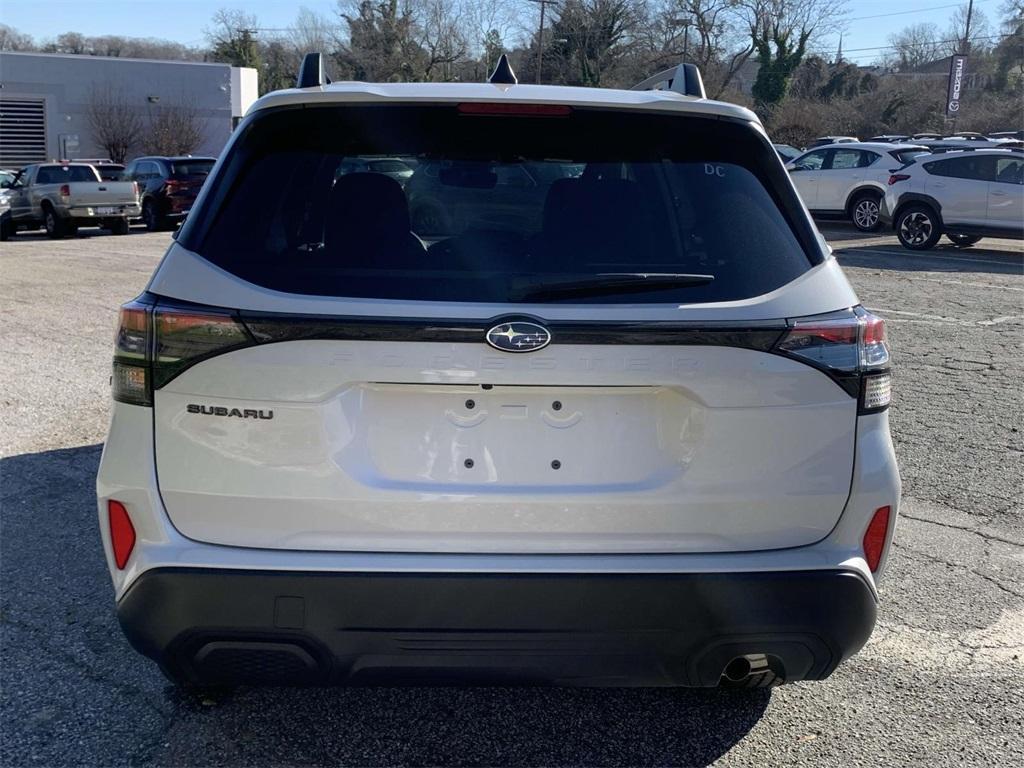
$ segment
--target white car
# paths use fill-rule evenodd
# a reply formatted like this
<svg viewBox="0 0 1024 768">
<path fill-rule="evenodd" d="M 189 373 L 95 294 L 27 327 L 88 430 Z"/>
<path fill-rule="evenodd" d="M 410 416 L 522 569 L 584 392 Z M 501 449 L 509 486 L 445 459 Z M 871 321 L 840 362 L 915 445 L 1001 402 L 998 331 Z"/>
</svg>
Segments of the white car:
<svg viewBox="0 0 1024 768">
<path fill-rule="evenodd" d="M 848 218 L 859 230 L 869 232 L 879 228 L 879 204 L 885 193 L 887 181 L 892 169 L 900 167 L 915 157 L 928 152 L 926 148 L 911 144 L 896 144 L 884 142 L 848 142 L 813 149 L 786 164 L 801 198 L 809 210 L 816 216 Z"/>
<path fill-rule="evenodd" d="M 976 243 L 983 237 L 1024 239 L 1024 151 L 1016 149 L 978 149 L 946 152 L 920 158 L 890 175 L 881 215 L 883 220 L 893 228 L 902 245 L 913 250 L 931 249 L 944 233 L 956 246 L 967 247 Z"/>
<path fill-rule="evenodd" d="M 516 85 L 509 75 L 481 84 L 323 84 L 303 67 L 305 87 L 267 94 L 250 109 L 143 294 L 122 307 L 113 360 L 113 415 L 96 485 L 100 526 L 121 624 L 131 643 L 180 685 L 510 681 L 589 685 L 751 686 L 825 677 L 869 639 L 900 500 L 900 482 L 889 430 L 890 366 L 883 321 L 865 310 L 807 214 L 755 114 L 741 107 L 705 99 L 695 67 L 683 64 L 664 91 Z M 384 173 L 336 173 L 344 157 L 418 156 L 456 200 L 468 189 L 489 190 L 471 216 L 450 217 L 447 231 L 415 232 L 402 186 Z M 551 170 L 497 192 L 496 169 L 511 159 Z"/>
</svg>

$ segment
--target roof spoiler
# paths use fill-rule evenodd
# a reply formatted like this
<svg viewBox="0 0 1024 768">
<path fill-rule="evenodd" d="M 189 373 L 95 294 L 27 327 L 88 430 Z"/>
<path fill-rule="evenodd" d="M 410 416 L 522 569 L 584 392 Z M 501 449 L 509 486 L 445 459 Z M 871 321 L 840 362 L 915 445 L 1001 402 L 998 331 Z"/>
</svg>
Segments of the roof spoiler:
<svg viewBox="0 0 1024 768">
<path fill-rule="evenodd" d="M 656 74 L 633 86 L 631 90 L 669 90 L 688 96 L 699 98 L 707 98 L 701 75 L 698 67 L 691 63 L 681 63 L 675 67 Z"/>
<path fill-rule="evenodd" d="M 330 79 L 326 74 L 324 64 L 323 54 L 319 52 L 310 52 L 305 55 L 299 69 L 297 80 L 297 88 L 319 87 L 331 83 Z"/>
</svg>

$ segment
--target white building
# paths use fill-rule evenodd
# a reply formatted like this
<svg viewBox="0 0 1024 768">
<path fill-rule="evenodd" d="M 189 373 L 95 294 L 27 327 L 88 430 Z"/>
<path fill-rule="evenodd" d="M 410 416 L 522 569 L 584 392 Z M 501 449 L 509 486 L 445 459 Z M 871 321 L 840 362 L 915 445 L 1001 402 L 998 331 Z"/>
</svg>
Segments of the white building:
<svg viewBox="0 0 1024 768">
<path fill-rule="evenodd" d="M 2 52 L 0 56 L 0 167 L 18 167 L 32 162 L 79 157 L 106 157 L 107 152 L 96 144 L 89 118 L 89 105 L 100 94 L 114 94 L 145 121 L 160 110 L 186 105 L 194 112 L 203 137 L 194 154 L 218 155 L 234 127 L 258 95 L 257 70 L 223 64 L 55 54 Z"/>
</svg>

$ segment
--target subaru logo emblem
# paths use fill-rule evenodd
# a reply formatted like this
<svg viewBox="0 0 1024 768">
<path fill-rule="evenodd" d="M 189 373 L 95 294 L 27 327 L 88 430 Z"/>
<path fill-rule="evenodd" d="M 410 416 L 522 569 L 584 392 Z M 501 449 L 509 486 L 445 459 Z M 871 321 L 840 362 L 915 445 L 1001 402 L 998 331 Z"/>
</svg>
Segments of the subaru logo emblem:
<svg viewBox="0 0 1024 768">
<path fill-rule="evenodd" d="M 497 325 L 489 329 L 486 335 L 486 340 L 488 344 L 496 349 L 507 352 L 532 352 L 546 347 L 551 341 L 551 333 L 545 328 L 535 323 L 522 321 L 509 321 Z"/>
</svg>

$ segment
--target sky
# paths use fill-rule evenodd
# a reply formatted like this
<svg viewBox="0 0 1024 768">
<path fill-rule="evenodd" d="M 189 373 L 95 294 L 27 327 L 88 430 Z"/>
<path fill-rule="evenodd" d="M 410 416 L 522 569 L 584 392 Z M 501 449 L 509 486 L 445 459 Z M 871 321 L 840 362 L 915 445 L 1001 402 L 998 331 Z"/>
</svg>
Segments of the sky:
<svg viewBox="0 0 1024 768">
<path fill-rule="evenodd" d="M 38 39 L 54 37 L 63 31 L 76 31 L 90 36 L 108 34 L 128 36 L 165 38 L 193 46 L 205 45 L 204 31 L 217 8 L 238 8 L 256 15 L 262 28 L 289 27 L 300 5 L 325 14 L 333 14 L 337 8 L 337 0 L 301 0 L 294 2 L 273 0 L 0 0 L 0 21 Z M 855 0 L 848 4 L 848 19 L 843 32 L 844 58 L 860 64 L 870 64 L 886 51 L 879 48 L 887 45 L 889 35 L 908 25 L 927 22 L 934 23 L 944 32 L 958 3 L 954 0 Z M 1003 0 L 975 0 L 975 8 L 985 14 L 995 30 Z M 820 47 L 831 56 L 838 45 L 840 31 L 836 29 L 822 39 Z M 537 5 L 522 0 L 529 15 Z"/>
</svg>

